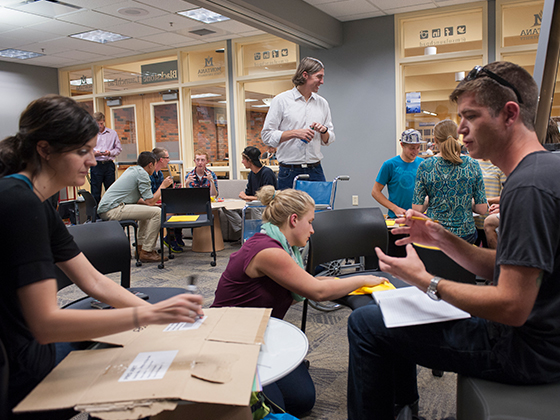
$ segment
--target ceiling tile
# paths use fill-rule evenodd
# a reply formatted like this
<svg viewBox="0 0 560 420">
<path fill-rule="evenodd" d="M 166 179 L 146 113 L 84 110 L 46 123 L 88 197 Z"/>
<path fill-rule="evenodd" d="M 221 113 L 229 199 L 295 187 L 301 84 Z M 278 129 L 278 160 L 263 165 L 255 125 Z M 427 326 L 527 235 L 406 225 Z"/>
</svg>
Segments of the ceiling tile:
<svg viewBox="0 0 560 420">
<path fill-rule="evenodd" d="M 88 52 L 76 50 L 69 50 L 61 52 L 51 55 L 54 57 L 58 57 L 66 59 L 71 59 L 78 60 L 82 62 L 91 62 L 96 61 L 103 60 L 105 56 Z"/>
<path fill-rule="evenodd" d="M 66 22 L 54 19 L 51 19 L 46 22 L 34 25 L 29 26 L 30 30 L 31 29 L 42 31 L 59 35 L 68 35 L 91 30 L 91 28 L 84 26 Z"/>
<path fill-rule="evenodd" d="M 194 39 L 188 38 L 182 35 L 175 33 L 159 33 L 161 34 L 156 34 L 149 37 L 150 38 L 145 38 L 146 40 L 164 45 L 173 45 L 191 42 Z"/>
<path fill-rule="evenodd" d="M 20 27 L 46 22 L 51 19 L 44 17 L 23 12 L 16 10 L 5 8 L 0 8 L 0 26 L 6 24 L 17 26 L 22 26 Z"/>
<path fill-rule="evenodd" d="M 327 13 L 335 17 L 348 15 L 352 14 L 356 15 L 371 12 L 377 12 L 378 8 L 364 0 L 345 0 L 321 5 L 321 9 Z"/>
<path fill-rule="evenodd" d="M 175 12 L 187 10 L 200 7 L 193 4 L 186 2 L 182 0 L 159 0 L 156 2 L 149 0 L 137 0 L 136 3 L 150 5 L 157 8 L 170 12 L 175 13 Z"/>
<path fill-rule="evenodd" d="M 73 23 L 97 29 L 105 29 L 109 27 L 114 26 L 121 24 L 125 24 L 129 22 L 129 20 L 118 18 L 94 11 L 87 10 L 60 17 L 59 20 Z"/>
<path fill-rule="evenodd" d="M 41 40 L 47 40 L 54 39 L 60 36 L 55 34 L 34 30 L 29 28 L 19 28 L 11 31 L 8 31 L 1 34 L 7 38 L 11 38 L 21 44 L 21 42 L 28 43 L 37 42 Z"/>
<path fill-rule="evenodd" d="M 101 7 L 114 3 L 115 0 L 64 0 L 64 2 L 70 4 L 88 9 L 94 9 L 100 7 Z"/>
<path fill-rule="evenodd" d="M 386 10 L 411 6 L 425 5 L 425 4 L 430 2 L 426 0 L 399 0 L 398 2 L 394 0 L 370 0 L 368 1 L 374 4 L 381 10 Z"/>
<path fill-rule="evenodd" d="M 389 14 L 405 13 L 415 11 L 432 9 L 437 7 L 432 3 L 425 3 L 423 4 L 419 4 L 412 6 L 402 7 L 398 7 L 390 9 L 386 9 L 386 12 Z M 397 4 L 394 5 L 397 6 Z"/>
<path fill-rule="evenodd" d="M 130 1 L 115 2 L 110 5 L 94 9 L 96 11 L 132 21 L 135 21 L 148 18 L 155 17 L 167 14 L 168 12 L 129 0 Z M 124 13 L 124 9 L 134 9 L 146 11 L 146 15 L 138 14 L 140 15 L 128 14 Z"/>
<path fill-rule="evenodd" d="M 44 56 L 26 60 L 17 60 L 21 63 L 39 66 L 55 67 L 62 67 L 72 65 L 76 63 L 75 59 L 59 57 L 51 56 Z"/>
<path fill-rule="evenodd" d="M 184 17 L 180 15 L 170 13 L 163 16 L 158 17 L 139 20 L 138 23 L 144 24 L 150 26 L 163 30 L 168 31 L 174 31 L 187 28 L 191 28 L 195 26 L 200 25 L 201 23 L 189 18 Z"/>
<path fill-rule="evenodd" d="M 129 36 L 134 38 L 143 37 L 155 34 L 165 32 L 161 29 L 155 28 L 151 26 L 146 25 L 136 22 L 130 22 L 123 25 L 119 25 L 114 27 L 108 27 L 107 30 L 113 32 L 117 32 L 123 35 Z"/>
<path fill-rule="evenodd" d="M 127 49 L 132 50 L 142 50 L 151 48 L 156 47 L 162 48 L 163 44 L 158 44 L 147 40 L 139 39 L 129 39 L 118 42 L 118 47 Z"/>
</svg>

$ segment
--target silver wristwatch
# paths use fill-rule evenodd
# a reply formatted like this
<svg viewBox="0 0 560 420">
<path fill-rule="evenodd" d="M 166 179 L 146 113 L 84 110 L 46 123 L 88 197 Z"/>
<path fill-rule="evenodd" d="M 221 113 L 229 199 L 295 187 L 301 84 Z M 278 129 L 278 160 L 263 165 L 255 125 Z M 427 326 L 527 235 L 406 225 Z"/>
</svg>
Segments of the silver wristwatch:
<svg viewBox="0 0 560 420">
<path fill-rule="evenodd" d="M 437 287 L 439 282 L 441 278 L 436 276 L 431 279 L 431 280 L 427 290 L 426 293 L 430 298 L 436 301 L 442 300 L 441 299 L 437 291 Z"/>
</svg>

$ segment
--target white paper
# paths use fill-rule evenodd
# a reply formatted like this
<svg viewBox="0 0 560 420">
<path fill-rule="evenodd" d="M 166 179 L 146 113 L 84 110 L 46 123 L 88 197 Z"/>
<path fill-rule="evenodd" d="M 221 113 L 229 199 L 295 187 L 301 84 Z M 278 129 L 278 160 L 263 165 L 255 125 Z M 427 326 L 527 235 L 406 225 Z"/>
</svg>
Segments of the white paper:
<svg viewBox="0 0 560 420">
<path fill-rule="evenodd" d="M 204 317 L 198 319 L 193 323 L 188 323 L 184 322 L 180 323 L 173 323 L 168 325 L 163 331 L 163 332 L 174 331 L 178 331 L 191 330 L 199 328 L 207 317 L 208 316 L 202 316 Z"/>
<path fill-rule="evenodd" d="M 469 318 L 470 314 L 442 300 L 438 301 L 433 300 L 424 293 L 415 287 L 405 287 L 390 290 L 375 292 L 372 295 L 380 307 L 386 327 L 390 328 L 433 323 L 451 320 Z"/>
<path fill-rule="evenodd" d="M 178 352 L 178 350 L 171 351 L 145 352 L 139 353 L 131 364 L 120 378 L 119 382 L 150 380 L 162 379 Z"/>
</svg>

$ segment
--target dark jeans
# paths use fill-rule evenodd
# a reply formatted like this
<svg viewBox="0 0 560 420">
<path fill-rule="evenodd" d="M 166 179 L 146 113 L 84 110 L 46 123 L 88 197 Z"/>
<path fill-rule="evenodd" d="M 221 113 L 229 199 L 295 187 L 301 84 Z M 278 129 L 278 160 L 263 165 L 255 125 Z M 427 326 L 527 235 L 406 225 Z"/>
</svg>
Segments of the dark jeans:
<svg viewBox="0 0 560 420">
<path fill-rule="evenodd" d="M 293 188 L 293 182 L 294 178 L 298 175 L 305 174 L 309 174 L 309 181 L 326 181 L 321 164 L 317 166 L 312 168 L 295 168 L 293 169 L 280 166 L 278 176 L 278 189 L 281 190 L 289 188 Z"/>
<path fill-rule="evenodd" d="M 96 166 L 91 167 L 90 171 L 91 185 L 91 191 L 92 195 L 95 199 L 98 205 L 100 201 L 101 197 L 102 184 L 105 188 L 105 191 L 114 183 L 115 179 L 115 166 L 114 162 L 110 161 L 98 161 Z"/>
<path fill-rule="evenodd" d="M 475 317 L 464 320 L 389 329 L 385 327 L 380 309 L 374 302 L 353 311 L 348 320 L 349 360 L 348 397 L 348 419 L 394 420 L 394 404 L 405 405 L 414 403 L 418 398 L 416 371 L 416 364 L 432 369 L 455 372 L 469 376 L 506 383 L 519 383 L 519 379 L 514 377 L 515 367 L 510 367 L 506 373 L 508 363 L 502 359 L 500 363 L 492 350 L 494 343 L 488 338 L 487 321 Z"/>
<path fill-rule="evenodd" d="M 268 398 L 287 412 L 295 417 L 299 417 L 309 412 L 314 406 L 316 397 L 314 384 L 309 374 L 307 366 L 302 362 L 295 370 L 286 376 L 271 384 L 263 387 L 263 392 Z"/>
</svg>

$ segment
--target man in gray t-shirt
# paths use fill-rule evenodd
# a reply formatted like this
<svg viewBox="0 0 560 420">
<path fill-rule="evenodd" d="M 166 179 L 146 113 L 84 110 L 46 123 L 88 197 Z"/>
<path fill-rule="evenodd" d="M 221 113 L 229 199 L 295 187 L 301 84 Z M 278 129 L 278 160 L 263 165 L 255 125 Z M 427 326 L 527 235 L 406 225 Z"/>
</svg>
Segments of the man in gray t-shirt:
<svg viewBox="0 0 560 420">
<path fill-rule="evenodd" d="M 155 250 L 156 243 L 160 229 L 161 209 L 155 204 L 161 199 L 161 188 L 152 194 L 150 176 L 154 171 L 156 159 L 152 152 L 142 152 L 138 158 L 138 164 L 127 169 L 111 186 L 102 197 L 97 210 L 100 217 L 104 220 L 120 220 L 131 219 L 139 221 L 138 238 L 139 257 L 142 262 L 158 262 L 162 259 Z"/>
</svg>

